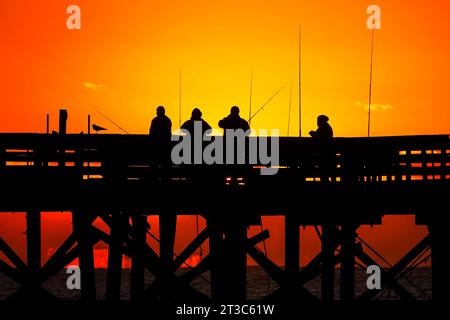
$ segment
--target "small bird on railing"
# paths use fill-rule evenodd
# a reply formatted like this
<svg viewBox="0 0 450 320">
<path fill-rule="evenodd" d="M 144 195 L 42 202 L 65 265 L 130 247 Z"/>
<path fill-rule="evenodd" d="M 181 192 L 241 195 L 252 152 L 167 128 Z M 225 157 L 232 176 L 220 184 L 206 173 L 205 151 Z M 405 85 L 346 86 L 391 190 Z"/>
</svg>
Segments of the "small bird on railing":
<svg viewBox="0 0 450 320">
<path fill-rule="evenodd" d="M 95 124 L 94 125 L 93 123 L 92 128 L 97 134 L 99 131 L 103 131 L 107 130 L 107 129 Z"/>
</svg>

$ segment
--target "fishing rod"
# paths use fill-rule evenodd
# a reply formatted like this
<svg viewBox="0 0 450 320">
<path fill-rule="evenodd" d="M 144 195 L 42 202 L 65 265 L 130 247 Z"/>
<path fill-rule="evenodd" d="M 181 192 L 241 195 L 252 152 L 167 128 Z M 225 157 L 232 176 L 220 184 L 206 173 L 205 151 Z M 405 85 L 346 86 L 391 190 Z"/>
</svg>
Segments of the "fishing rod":
<svg viewBox="0 0 450 320">
<path fill-rule="evenodd" d="M 370 70 L 369 89 L 369 95 L 368 114 L 368 137 L 370 137 L 370 133 L 371 117 L 371 112 L 372 92 L 372 88 L 373 68 L 373 61 L 374 41 L 374 29 L 372 30 L 371 41 L 371 47 L 370 66 Z"/>
<path fill-rule="evenodd" d="M 276 96 L 278 95 L 280 91 L 285 87 L 283 86 L 275 92 L 259 109 L 249 118 L 249 122 L 262 110 L 263 110 L 266 105 Z"/>
<path fill-rule="evenodd" d="M 122 131 L 127 134 L 131 134 L 128 132 L 115 122 L 111 119 L 95 108 L 93 107 L 90 108 L 92 109 L 99 114 L 104 118 L 110 122 Z"/>
<path fill-rule="evenodd" d="M 179 72 L 179 126 L 181 129 L 182 113 L 182 72 L 180 67 Z"/>
<path fill-rule="evenodd" d="M 287 134 L 288 138 L 289 137 L 290 129 L 291 110 L 292 98 L 292 81 L 290 84 L 290 93 L 289 100 L 288 117 Z"/>
<path fill-rule="evenodd" d="M 299 59 L 298 64 L 299 69 L 298 70 L 298 83 L 299 89 L 298 93 L 299 97 L 298 96 L 299 102 L 299 136 L 301 139 L 302 135 L 302 99 L 301 80 L 301 70 L 302 72 L 301 65 L 301 25 L 299 25 L 299 38 L 298 43 L 299 41 L 298 56 L 299 54 L 298 59 Z"/>
<path fill-rule="evenodd" d="M 252 100 L 253 82 L 253 68 L 251 68 L 250 86 L 249 106 L 249 126 L 251 125 L 252 107 Z"/>
</svg>

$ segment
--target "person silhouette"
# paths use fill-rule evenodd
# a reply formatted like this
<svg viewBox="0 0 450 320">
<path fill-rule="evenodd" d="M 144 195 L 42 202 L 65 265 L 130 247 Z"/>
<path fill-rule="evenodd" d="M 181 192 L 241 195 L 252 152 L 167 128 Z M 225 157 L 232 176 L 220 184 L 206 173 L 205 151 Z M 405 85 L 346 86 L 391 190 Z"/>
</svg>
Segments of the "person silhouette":
<svg viewBox="0 0 450 320">
<path fill-rule="evenodd" d="M 170 160 L 171 134 L 172 123 L 169 117 L 165 116 L 165 108 L 162 106 L 158 106 L 156 110 L 156 117 L 152 119 L 150 128 L 149 133 L 151 144 L 151 163 L 157 165 L 162 165 L 166 163 Z"/>
<path fill-rule="evenodd" d="M 328 123 L 329 119 L 326 115 L 319 115 L 317 119 L 317 123 L 318 129 L 315 131 L 310 131 L 309 133 L 315 142 L 315 149 L 317 157 L 319 168 L 321 172 L 321 182 L 328 182 L 330 177 L 334 182 L 334 170 L 336 166 L 336 155 L 333 146 L 333 130 L 330 124 Z"/>
<path fill-rule="evenodd" d="M 196 122 L 201 122 L 202 136 L 209 130 L 211 130 L 211 126 L 204 120 L 202 118 L 202 113 L 199 108 L 194 108 L 191 115 L 191 118 L 182 124 L 181 129 L 188 131 L 191 136 L 191 138 L 194 134 L 195 121 Z"/>
<path fill-rule="evenodd" d="M 245 132 L 246 131 L 250 128 L 248 122 L 239 116 L 240 111 L 238 107 L 234 105 L 231 109 L 230 114 L 226 117 L 219 121 L 218 126 L 219 124 L 219 127 L 225 130 L 230 129 L 234 130 L 241 129 Z"/>
<path fill-rule="evenodd" d="M 151 120 L 151 125 L 149 130 L 149 134 L 153 141 L 166 142 L 171 141 L 171 133 L 172 123 L 169 117 L 165 116 L 165 108 L 162 106 L 158 106 L 156 110 L 157 116 Z"/>
<path fill-rule="evenodd" d="M 333 136 L 333 130 L 329 123 L 328 124 L 329 118 L 325 115 L 319 115 L 317 119 L 317 124 L 318 128 L 315 132 L 313 130 L 309 132 L 310 136 L 314 138 L 323 142 L 328 142 L 332 140 Z"/>
</svg>

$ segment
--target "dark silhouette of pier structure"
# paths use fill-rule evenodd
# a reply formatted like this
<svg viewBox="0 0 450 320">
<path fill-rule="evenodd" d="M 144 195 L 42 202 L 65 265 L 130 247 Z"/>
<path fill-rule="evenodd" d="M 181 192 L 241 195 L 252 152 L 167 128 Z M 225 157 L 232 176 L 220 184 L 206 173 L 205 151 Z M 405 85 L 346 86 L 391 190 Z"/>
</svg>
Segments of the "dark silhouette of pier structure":
<svg viewBox="0 0 450 320">
<path fill-rule="evenodd" d="M 333 145 L 336 161 L 332 177 L 326 176 L 316 164 L 313 139 L 280 137 L 280 168 L 277 175 L 261 176 L 259 165 L 171 165 L 151 162 L 156 152 L 148 135 L 0 134 L 0 212 L 22 212 L 26 214 L 27 258 L 25 262 L 0 236 L 0 249 L 10 262 L 0 260 L 0 271 L 23 286 L 9 298 L 51 297 L 41 285 L 78 257 L 81 270 L 81 298 L 88 300 L 96 299 L 96 286 L 94 270 L 94 245 L 103 240 L 109 247 L 106 299 L 120 300 L 122 261 L 123 254 L 131 258 L 131 300 L 194 301 L 201 302 L 244 301 L 246 297 L 246 255 L 250 256 L 280 287 L 262 301 L 278 301 L 330 303 L 336 299 L 353 303 L 370 300 L 377 294 L 377 290 L 369 290 L 355 297 L 355 274 L 356 262 L 364 267 L 378 262 L 356 242 L 359 226 L 380 224 L 384 215 L 414 214 L 417 224 L 428 226 L 429 233 L 394 265 L 382 271 L 382 285 L 392 288 L 402 300 L 411 301 L 414 297 L 396 278 L 427 250 L 432 250 L 433 301 L 444 300 L 447 290 L 445 259 L 447 226 L 443 221 L 448 212 L 450 189 L 450 144 L 448 135 L 359 138 L 334 138 Z M 43 266 L 41 259 L 41 212 L 66 211 L 72 213 L 73 231 Z M 285 216 L 285 267 L 278 266 L 256 246 L 271 236 L 265 229 L 253 237 L 247 237 L 247 226 L 258 225 L 262 216 Z M 174 245 L 178 215 L 202 215 L 208 224 L 185 249 L 174 258 Z M 321 226 L 321 251 L 308 264 L 300 269 L 300 226 Z M 146 241 L 147 217 L 151 214 L 160 216 L 160 253 L 153 250 Z M 180 276 L 175 273 L 192 254 L 209 239 L 209 253 L 199 264 Z M 191 287 L 192 281 L 209 270 L 211 297 Z M 315 277 L 321 277 L 321 298 L 316 298 L 303 286 Z M 144 273 L 147 268 L 157 279 L 145 288 Z M 99 217 L 109 228 L 109 233 L 99 229 L 92 224 Z M 335 295 L 335 272 L 340 272 L 340 298 Z"/>
</svg>

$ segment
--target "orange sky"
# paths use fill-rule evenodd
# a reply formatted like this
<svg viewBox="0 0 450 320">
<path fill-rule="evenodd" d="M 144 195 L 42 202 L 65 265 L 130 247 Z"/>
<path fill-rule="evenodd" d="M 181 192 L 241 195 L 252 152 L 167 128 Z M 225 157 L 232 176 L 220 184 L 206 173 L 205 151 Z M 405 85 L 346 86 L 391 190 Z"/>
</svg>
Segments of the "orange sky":
<svg viewBox="0 0 450 320">
<path fill-rule="evenodd" d="M 110 133 L 120 132 L 90 108 L 98 108 L 131 133 L 146 133 L 157 106 L 163 103 L 176 128 L 179 120 L 178 108 L 179 68 L 183 74 L 182 97 L 182 120 L 186 119 L 193 107 L 200 107 L 206 120 L 214 127 L 233 105 L 239 105 L 244 116 L 248 116 L 250 71 L 254 69 L 253 100 L 254 112 L 281 86 L 285 87 L 252 123 L 253 128 L 278 128 L 284 136 L 287 131 L 290 83 L 292 83 L 292 101 L 291 136 L 298 133 L 298 83 L 298 25 L 302 24 L 303 133 L 315 128 L 315 117 L 320 113 L 328 114 L 336 136 L 364 136 L 367 132 L 367 111 L 370 47 L 370 32 L 366 27 L 366 6 L 376 2 L 382 9 L 382 30 L 376 30 L 373 87 L 373 101 L 377 106 L 373 113 L 372 135 L 397 135 L 449 133 L 450 121 L 447 110 L 450 99 L 449 25 L 450 2 L 443 0 L 426 2 L 412 1 L 264 0 L 236 0 L 222 1 L 200 0 L 105 1 L 45 0 L 40 1 L 2 0 L 0 6 L 0 71 L 0 132 L 45 132 L 45 113 L 51 114 L 51 129 L 57 130 L 57 109 L 66 107 L 69 112 L 69 132 L 86 131 L 86 115 L 92 114 L 94 122 L 108 128 Z M 77 3 L 82 9 L 82 30 L 66 29 L 66 6 Z M 409 233 L 409 240 L 418 237 L 414 230 Z"/>
</svg>

